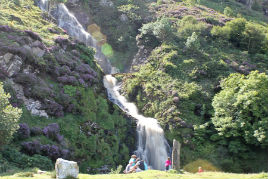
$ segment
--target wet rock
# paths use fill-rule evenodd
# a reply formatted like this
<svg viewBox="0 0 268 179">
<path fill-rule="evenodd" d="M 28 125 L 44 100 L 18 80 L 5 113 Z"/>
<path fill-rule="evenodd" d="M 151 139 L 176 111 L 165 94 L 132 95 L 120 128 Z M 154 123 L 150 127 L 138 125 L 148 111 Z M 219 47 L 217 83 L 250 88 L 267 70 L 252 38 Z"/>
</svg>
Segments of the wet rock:
<svg viewBox="0 0 268 179">
<path fill-rule="evenodd" d="M 63 179 L 69 177 L 67 176 L 71 177 L 76 178 L 78 177 L 79 170 L 79 166 L 78 168 L 77 162 L 65 160 L 61 159 L 63 158 L 58 158 L 60 159 L 57 159 L 55 166 L 56 174 L 56 178 L 59 179 Z"/>
</svg>

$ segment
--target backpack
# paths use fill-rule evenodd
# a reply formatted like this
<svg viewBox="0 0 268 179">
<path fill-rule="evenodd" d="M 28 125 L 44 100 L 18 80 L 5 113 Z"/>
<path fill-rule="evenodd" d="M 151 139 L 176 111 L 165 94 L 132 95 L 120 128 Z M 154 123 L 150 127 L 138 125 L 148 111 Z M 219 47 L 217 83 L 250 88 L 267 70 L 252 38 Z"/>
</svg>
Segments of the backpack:
<svg viewBox="0 0 268 179">
<path fill-rule="evenodd" d="M 143 159 L 140 163 L 139 167 L 141 170 L 145 170 L 145 167 Z"/>
</svg>

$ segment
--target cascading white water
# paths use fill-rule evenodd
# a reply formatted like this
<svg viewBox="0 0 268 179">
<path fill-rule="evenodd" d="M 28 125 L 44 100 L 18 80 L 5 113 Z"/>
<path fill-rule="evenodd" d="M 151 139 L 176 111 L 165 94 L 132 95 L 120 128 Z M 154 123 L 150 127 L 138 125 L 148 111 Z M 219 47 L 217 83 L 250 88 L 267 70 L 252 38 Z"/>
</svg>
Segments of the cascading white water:
<svg viewBox="0 0 268 179">
<path fill-rule="evenodd" d="M 164 136 L 163 130 L 158 123 L 156 119 L 152 118 L 148 118 L 143 116 L 138 113 L 138 110 L 134 103 L 128 102 L 126 98 L 119 93 L 120 86 L 117 83 L 115 78 L 110 75 L 106 75 L 103 80 L 105 88 L 107 89 L 109 99 L 116 104 L 123 110 L 136 119 L 137 119 L 137 123 L 138 143 L 137 150 L 135 151 L 136 155 L 146 161 L 153 169 L 164 170 L 165 168 L 165 161 L 167 160 L 168 154 L 167 150 L 169 146 Z"/>
<path fill-rule="evenodd" d="M 98 63 L 106 74 L 110 74 L 112 71 L 112 67 L 110 62 L 101 51 L 101 47 L 98 46 L 96 41 L 91 34 L 84 30 L 83 26 L 82 26 L 76 18 L 68 9 L 63 3 L 59 3 L 55 12 L 52 13 L 57 20 L 58 24 L 58 26 L 62 28 L 67 31 L 68 35 L 80 41 L 85 43 L 86 45 L 94 47 L 96 50 L 95 58 L 96 58 Z M 49 0 L 40 0 L 39 3 L 39 7 L 43 10 L 48 10 L 49 2 Z"/>
<path fill-rule="evenodd" d="M 105 86 L 108 94 L 109 100 L 116 104 L 123 110 L 136 119 L 137 119 L 137 124 L 138 144 L 136 152 L 137 156 L 145 160 L 148 165 L 153 169 L 164 170 L 165 168 L 164 163 L 168 156 L 168 150 L 169 146 L 164 136 L 163 130 L 158 123 L 156 119 L 152 118 L 148 118 L 143 116 L 138 113 L 138 110 L 134 103 L 128 102 L 124 96 L 120 95 L 119 91 L 120 87 L 116 82 L 116 79 L 110 75 L 106 75 L 103 80 Z M 112 73 L 116 72 L 116 68 L 112 67 L 108 59 L 102 54 L 101 49 L 97 44 L 97 41 L 87 32 L 84 29 L 73 14 L 70 13 L 68 9 L 64 4 L 61 3 L 57 5 L 57 9 L 54 16 L 57 20 L 60 27 L 66 30 L 69 35 L 83 42 L 89 46 L 96 48 L 96 52 L 95 57 L 102 68 L 106 74 Z M 39 7 L 43 10 L 48 10 L 49 3 L 47 2 L 50 0 L 39 0 Z"/>
<path fill-rule="evenodd" d="M 48 5 L 49 7 L 48 0 L 40 0 L 39 2 L 39 6 L 41 10 L 46 11 L 48 10 Z"/>
</svg>

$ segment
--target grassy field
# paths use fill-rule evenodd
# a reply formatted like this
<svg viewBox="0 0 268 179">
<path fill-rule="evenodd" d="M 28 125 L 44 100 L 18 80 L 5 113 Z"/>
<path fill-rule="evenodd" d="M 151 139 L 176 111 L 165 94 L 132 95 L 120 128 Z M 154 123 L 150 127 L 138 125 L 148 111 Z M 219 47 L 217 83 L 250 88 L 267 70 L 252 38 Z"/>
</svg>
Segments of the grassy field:
<svg viewBox="0 0 268 179">
<path fill-rule="evenodd" d="M 266 179 L 268 178 L 268 174 L 266 173 L 254 174 L 236 174 L 230 173 L 212 172 L 208 172 L 193 174 L 189 173 L 185 174 L 177 174 L 160 171 L 151 170 L 149 171 L 131 174 L 109 174 L 97 175 L 79 174 L 79 179 Z M 20 172 L 22 173 L 17 173 L 12 175 L 0 176 L 1 179 L 33 179 L 48 179 L 52 178 L 50 172 L 47 172 L 43 174 L 36 174 L 29 172 Z"/>
</svg>

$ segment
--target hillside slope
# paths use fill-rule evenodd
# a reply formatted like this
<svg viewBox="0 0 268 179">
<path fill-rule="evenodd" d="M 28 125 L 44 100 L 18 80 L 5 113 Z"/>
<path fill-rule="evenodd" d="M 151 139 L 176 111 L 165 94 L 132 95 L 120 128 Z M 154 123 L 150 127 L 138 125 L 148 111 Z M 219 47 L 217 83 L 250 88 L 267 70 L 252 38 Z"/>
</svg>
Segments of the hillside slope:
<svg viewBox="0 0 268 179">
<path fill-rule="evenodd" d="M 255 88 L 254 94 L 263 94 L 262 101 L 257 102 L 259 107 L 252 110 L 253 106 L 249 107 L 247 112 L 237 111 L 224 119 L 223 114 L 216 114 L 216 94 L 224 96 L 224 88 L 226 97 L 231 90 L 239 89 L 239 85 L 226 89 L 224 81 L 229 75 L 237 73 L 243 74 L 241 78 L 250 78 L 248 74 L 253 75 L 252 71 L 258 70 L 258 75 L 262 72 L 267 80 L 268 40 L 268 25 L 263 19 L 248 15 L 241 14 L 237 15 L 233 10 L 234 6 L 230 6 L 230 14 L 225 10 L 223 15 L 219 10 L 222 5 L 207 1 L 201 1 L 200 5 L 193 1 L 186 2 L 164 2 L 150 4 L 151 10 L 156 14 L 157 19 L 143 25 L 137 38 L 138 46 L 142 49 L 139 54 L 148 58 L 139 58 L 133 69 L 133 73 L 118 76 L 123 82 L 123 90 L 130 100 L 135 102 L 142 113 L 158 119 L 165 131 L 166 136 L 170 142 L 175 138 L 182 143 L 182 164 L 186 165 L 200 158 L 209 160 L 224 171 L 241 172 L 257 172 L 267 170 L 267 166 L 261 165 L 268 162 L 267 149 L 267 140 L 254 143 L 245 138 L 249 133 L 241 134 L 246 130 L 252 130 L 257 123 L 265 122 L 255 132 L 255 138 L 258 130 L 267 125 L 267 95 L 264 91 L 260 92 Z M 222 99 L 218 103 L 222 111 L 232 108 L 236 110 L 235 101 Z M 251 105 L 250 93 L 243 92 L 245 100 Z M 242 118 L 249 123 L 247 129 L 243 128 Z M 235 125 L 242 125 L 238 132 L 232 131 Z M 252 114 L 263 108 L 261 115 Z M 241 13 L 248 11 L 239 9 L 237 11 Z M 263 132 L 267 139 L 267 128 Z M 226 104 L 230 104 L 227 109 L 222 107 Z M 144 54 L 144 48 L 151 53 Z M 229 5 L 238 4 L 230 1 Z M 263 88 L 268 89 L 267 83 Z M 253 14 L 259 12 L 249 11 Z M 226 129 L 221 125 L 226 124 Z M 239 118 L 243 112 L 243 117 Z"/>
<path fill-rule="evenodd" d="M 3 83 L 5 91 L 11 94 L 10 102 L 13 106 L 20 107 L 23 111 L 18 130 L 10 144 L 6 146 L 1 146 L 0 159 L 2 173 L 16 167 L 21 168 L 38 167 L 45 170 L 53 169 L 53 163 L 58 157 L 79 161 L 80 172 L 88 172 L 95 173 L 106 172 L 117 165 L 127 162 L 130 149 L 134 146 L 134 137 L 128 137 L 135 135 L 131 120 L 127 120 L 116 106 L 107 100 L 106 92 L 102 83 L 103 73 L 94 60 L 94 49 L 90 48 L 79 42 L 72 39 L 61 29 L 56 26 L 55 20 L 46 13 L 42 12 L 31 0 L 19 1 L 1 1 L 0 10 L 0 79 Z"/>
</svg>

